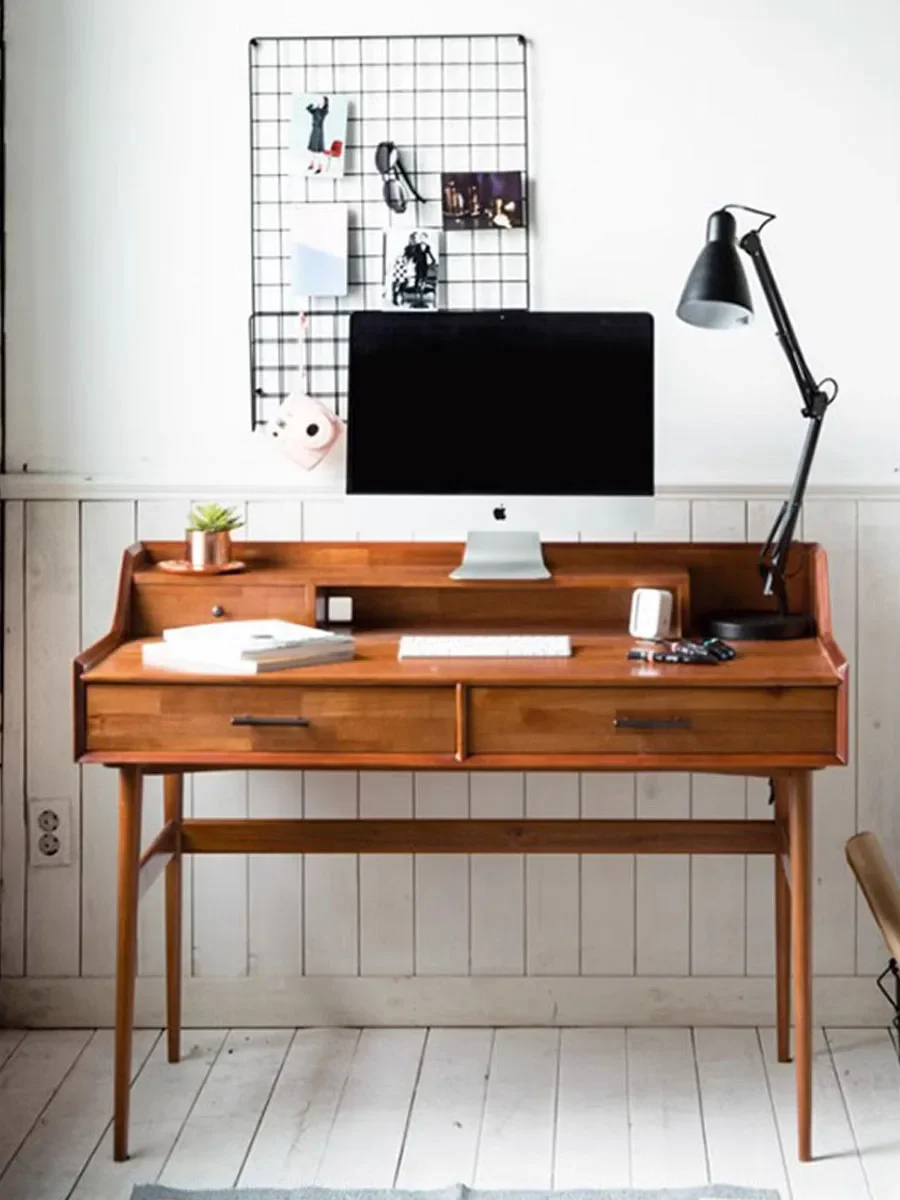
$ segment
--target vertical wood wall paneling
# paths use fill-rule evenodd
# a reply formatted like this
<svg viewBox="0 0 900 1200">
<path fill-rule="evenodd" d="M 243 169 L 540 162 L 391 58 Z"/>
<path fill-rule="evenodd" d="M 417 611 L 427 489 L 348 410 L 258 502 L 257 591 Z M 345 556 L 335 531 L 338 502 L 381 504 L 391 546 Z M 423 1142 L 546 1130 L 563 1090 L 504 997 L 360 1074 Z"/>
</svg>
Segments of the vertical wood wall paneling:
<svg viewBox="0 0 900 1200">
<path fill-rule="evenodd" d="M 519 975 L 525 973 L 524 884 L 524 856 L 477 854 L 471 860 L 471 974 L 476 975 Z M 521 818 L 524 814 L 524 774 L 517 772 L 471 773 L 470 780 L 472 818 Z"/>
<path fill-rule="evenodd" d="M 898 748 L 900 744 L 900 643 L 897 621 L 900 586 L 900 509 L 896 501 L 859 501 L 858 717 L 857 743 L 858 753 L 858 829 L 877 832 L 890 863 L 900 864 L 900 779 L 898 775 Z M 884 968 L 888 954 L 864 900 L 858 897 L 857 974 L 875 974 Z"/>
<path fill-rule="evenodd" d="M 443 975 L 464 976 L 469 973 L 469 929 L 470 921 L 469 878 L 470 858 L 464 854 L 415 856 L 415 969 L 417 974 L 427 976 Z M 417 772 L 413 779 L 415 817 L 425 819 L 466 819 L 469 814 L 469 774 L 451 772 Z"/>
<path fill-rule="evenodd" d="M 638 855 L 636 861 L 636 970 L 638 975 L 688 975 L 690 967 L 689 917 L 690 913 L 690 879 L 689 858 L 685 855 Z M 690 816 L 690 776 L 681 773 L 661 774 L 639 773 L 637 777 L 636 812 L 639 818 L 686 818 Z M 639 532 L 638 541 L 690 541 L 690 502 L 678 500 L 656 501 L 654 527 Z"/>
<path fill-rule="evenodd" d="M 766 856 L 748 856 L 747 862 L 746 969 L 748 975 L 770 976 L 774 974 L 774 894 L 773 865 Z M 769 532 L 780 506 L 777 501 L 749 502 L 747 516 L 747 538 L 752 544 L 761 546 Z M 749 819 L 767 820 L 772 818 L 772 809 L 769 803 L 769 788 L 767 779 L 747 779 L 747 815 Z"/>
<path fill-rule="evenodd" d="M 358 855 L 308 855 L 305 866 L 305 971 L 307 975 L 330 976 L 350 976 L 359 974 L 359 884 Z M 306 817 L 355 819 L 359 816 L 358 773 L 353 771 L 306 771 L 304 786 L 304 807 Z"/>
<path fill-rule="evenodd" d="M 300 975 L 303 971 L 303 855 L 248 856 L 248 962 L 250 975 L 274 977 Z M 303 772 L 249 771 L 248 776 L 248 815 L 252 818 L 296 818 L 303 814 Z M 246 537 L 253 540 L 286 541 L 301 540 L 303 532 L 303 506 L 300 500 L 253 501 L 247 505 Z"/>
<path fill-rule="evenodd" d="M 248 855 L 202 855 L 193 862 L 193 908 L 192 971 L 195 976 L 222 977 L 243 977 L 249 971 L 248 926 L 249 914 Z M 193 777 L 193 815 L 198 818 L 244 818 L 248 815 L 249 773 L 245 771 L 231 771 L 224 773 L 201 772 Z M 247 504 L 233 498 L 224 497 L 220 501 L 224 506 L 236 508 L 246 523 Z M 246 538 L 246 527 L 235 531 L 235 557 L 240 557 L 240 542 Z"/>
<path fill-rule="evenodd" d="M 0 803 L 0 961 L 0 977 L 22 976 L 25 970 L 26 874 L 27 852 L 25 816 L 25 569 L 26 547 L 25 507 L 24 502 L 5 503 L 4 587 L 3 624 L 5 636 L 3 659 L 3 732 L 2 799 Z"/>
<path fill-rule="evenodd" d="M 857 506 L 854 500 L 808 501 L 803 508 L 803 540 L 820 542 L 827 550 L 833 625 L 836 639 L 850 661 L 849 684 L 849 767 L 817 772 L 814 782 L 814 916 L 813 961 L 815 973 L 825 975 L 854 975 L 856 967 L 856 882 L 846 862 L 843 846 L 856 830 L 856 773 L 857 769 L 856 700 L 858 692 L 857 649 Z M 868 912 L 863 912 L 867 924 L 870 920 Z"/>
<path fill-rule="evenodd" d="M 390 975 L 411 975 L 414 971 L 413 870 L 412 856 L 407 854 L 367 854 L 360 857 L 360 973 L 367 976 Z M 361 772 L 359 799 L 360 818 L 410 818 L 413 814 L 412 773 L 403 771 Z"/>
<path fill-rule="evenodd" d="M 151 889 L 141 902 L 139 910 L 138 969 L 140 975 L 157 976 L 164 974 L 164 887 L 158 886 Z M 180 500 L 144 500 L 137 503 L 136 524 L 137 539 L 145 541 L 183 539 L 186 527 L 188 505 Z M 143 785 L 142 845 L 146 846 L 157 834 L 163 823 L 162 779 L 158 776 L 146 776 Z M 183 935 L 186 970 L 191 970 L 192 923 L 193 909 L 191 898 L 195 865 L 191 854 L 184 858 L 183 885 L 185 895 Z M 191 814 L 193 776 L 185 778 L 184 808 L 186 816 Z"/>
<path fill-rule="evenodd" d="M 117 771 L 91 764 L 82 768 L 82 845 L 81 910 L 82 931 L 81 974 L 85 976 L 108 976 L 114 974 L 116 901 L 115 872 L 117 840 Z M 123 550 L 135 540 L 135 504 L 128 501 L 86 501 L 81 504 L 81 568 L 80 579 L 81 625 L 80 640 L 83 647 L 101 638 L 111 627 L 117 582 Z"/>
<path fill-rule="evenodd" d="M 581 861 L 581 973 L 585 975 L 633 975 L 635 967 L 635 856 L 617 854 L 613 855 L 584 855 Z M 581 774 L 581 816 L 586 819 L 632 819 L 635 815 L 635 776 L 631 773 L 594 773 Z"/>
<path fill-rule="evenodd" d="M 526 902 L 526 975 L 578 975 L 580 965 L 580 856 L 561 855 L 529 855 L 525 857 Z M 527 818 L 578 818 L 580 809 L 579 776 L 576 772 L 526 773 L 525 784 L 525 810 Z"/>
<path fill-rule="evenodd" d="M 385 858 L 359 891 L 360 864 L 354 856 L 272 857 L 248 863 L 229 857 L 221 880 L 212 859 L 185 866 L 213 870 L 192 892 L 199 925 L 191 936 L 191 891 L 186 902 L 185 952 L 201 975 L 293 975 L 342 975 L 385 970 L 429 974 L 628 974 L 723 974 L 741 971 L 734 960 L 744 939 L 748 975 L 772 973 L 772 875 L 769 861 L 748 859 L 746 921 L 739 920 L 732 864 L 718 886 L 706 872 L 717 860 L 694 859 L 690 897 L 685 858 L 589 857 L 578 864 L 501 856 L 438 856 L 410 866 L 409 859 Z M 4 784 L 0 852 L 3 887 L 0 964 L 3 975 L 105 976 L 112 972 L 115 773 L 89 768 L 82 773 L 80 811 L 78 773 L 71 762 L 69 662 L 75 651 L 108 628 L 121 549 L 132 539 L 135 505 L 129 501 L 12 501 L 5 504 Z M 804 515 L 804 538 L 821 542 L 828 551 L 835 633 L 851 661 L 851 767 L 820 773 L 816 780 L 816 969 L 819 974 L 872 974 L 884 965 L 885 949 L 863 902 L 854 916 L 854 885 L 843 859 L 843 842 L 858 827 L 875 829 L 893 858 L 900 858 L 895 757 L 900 721 L 893 685 L 899 669 L 894 613 L 900 588 L 900 536 L 896 500 L 810 500 Z M 688 815 L 687 777 L 642 776 L 639 805 L 631 775 L 531 776 L 517 774 L 396 774 L 389 784 L 373 773 L 362 784 L 365 808 L 432 816 L 515 816 L 580 811 L 583 816 Z M 305 800 L 301 775 L 258 772 L 204 776 L 199 809 L 218 814 L 339 816 L 359 815 L 358 775 L 312 771 Z M 360 537 L 343 504 L 267 500 L 249 506 L 249 537 Z M 76 834 L 72 868 L 27 867 L 26 795 L 71 798 Z M 658 501 L 655 529 L 643 531 L 645 541 L 687 538 L 691 507 L 694 540 L 739 538 L 741 501 Z M 154 889 L 141 905 L 141 966 L 144 974 L 161 974 L 163 961 L 162 889 Z M 161 499 L 137 504 L 138 537 L 180 538 L 187 504 Z M 693 780 L 693 815 L 722 815 L 740 781 L 699 778 Z M 753 544 L 765 537 L 778 504 L 752 501 L 747 506 L 748 535 Z M 147 779 L 144 840 L 156 833 L 162 818 L 159 782 Z M 747 815 L 769 818 L 766 781 L 750 782 Z M 380 536 L 409 537 L 408 513 L 398 516 Z M 374 915 L 360 943 L 360 907 Z M 583 528 L 584 539 L 609 535 Z M 191 779 L 187 780 L 186 809 L 192 804 Z"/>
<path fill-rule="evenodd" d="M 745 967 L 746 892 L 746 858 L 707 855 L 691 857 L 691 974 L 701 976 L 742 976 Z M 691 816 L 697 819 L 743 820 L 746 812 L 746 782 L 744 778 L 700 774 L 691 777 Z M 692 542 L 740 542 L 746 539 L 746 503 L 740 500 L 693 501 L 692 508 Z"/>
<path fill-rule="evenodd" d="M 33 501 L 26 504 L 26 794 L 29 799 L 68 799 L 71 809 L 72 861 L 67 867 L 28 867 L 26 970 L 29 976 L 78 976 L 80 961 L 80 776 L 72 754 L 71 662 L 79 649 L 79 507 L 77 502 Z"/>
</svg>

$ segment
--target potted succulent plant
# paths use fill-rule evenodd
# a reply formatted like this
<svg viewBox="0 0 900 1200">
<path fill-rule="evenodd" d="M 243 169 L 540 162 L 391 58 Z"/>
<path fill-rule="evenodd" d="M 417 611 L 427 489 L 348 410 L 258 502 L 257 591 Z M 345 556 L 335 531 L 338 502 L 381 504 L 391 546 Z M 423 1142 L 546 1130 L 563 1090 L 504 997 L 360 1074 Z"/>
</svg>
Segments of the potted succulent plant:
<svg viewBox="0 0 900 1200">
<path fill-rule="evenodd" d="M 231 532 L 244 524 L 236 510 L 214 503 L 196 505 L 189 515 L 187 530 L 188 555 L 192 568 L 197 569 L 226 566 L 231 560 Z"/>
</svg>

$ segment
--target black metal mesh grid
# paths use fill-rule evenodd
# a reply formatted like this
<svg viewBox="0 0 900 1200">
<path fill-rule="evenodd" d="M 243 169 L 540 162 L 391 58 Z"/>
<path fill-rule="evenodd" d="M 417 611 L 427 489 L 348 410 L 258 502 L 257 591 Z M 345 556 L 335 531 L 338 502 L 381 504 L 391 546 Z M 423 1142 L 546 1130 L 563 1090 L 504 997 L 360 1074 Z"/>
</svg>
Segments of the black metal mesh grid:
<svg viewBox="0 0 900 1200">
<path fill-rule="evenodd" d="M 441 172 L 521 171 L 525 229 L 450 230 L 441 235 L 438 307 L 445 310 L 528 309 L 530 302 L 528 179 L 527 43 L 521 35 L 421 36 L 415 37 L 256 38 L 250 42 L 252 297 L 250 344 L 253 427 L 266 422 L 289 392 L 300 366 L 303 337 L 308 392 L 344 416 L 347 390 L 349 313 L 382 307 L 384 230 L 391 227 L 442 228 Z M 291 279 L 291 206 L 295 203 L 347 203 L 349 216 L 348 293 L 342 297 L 305 300 L 306 324 L 303 334 Z M 292 168 L 291 127 L 293 94 L 320 92 L 347 96 L 349 104 L 344 177 L 339 179 L 299 178 Z M 374 165 L 374 149 L 383 139 L 395 142 L 424 202 L 412 201 L 402 217 L 390 212 L 382 199 L 382 181 Z"/>
</svg>

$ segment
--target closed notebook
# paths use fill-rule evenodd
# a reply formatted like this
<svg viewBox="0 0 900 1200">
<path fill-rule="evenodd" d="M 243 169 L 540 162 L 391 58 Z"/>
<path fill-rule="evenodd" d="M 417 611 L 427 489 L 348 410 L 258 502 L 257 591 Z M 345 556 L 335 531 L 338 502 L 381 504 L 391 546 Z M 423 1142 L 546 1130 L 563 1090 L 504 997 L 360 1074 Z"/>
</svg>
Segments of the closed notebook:
<svg viewBox="0 0 900 1200">
<path fill-rule="evenodd" d="M 276 619 L 259 619 L 180 627 L 163 630 L 163 644 L 186 658 L 203 662 L 212 661 L 224 663 L 277 661 L 288 653 L 294 661 L 300 662 L 335 653 L 339 649 L 353 649 L 354 643 L 352 636 Z"/>
<path fill-rule="evenodd" d="M 142 659 L 145 666 L 180 671 L 187 673 L 245 675 L 251 675 L 298 667 L 346 661 L 353 658 L 355 651 L 352 639 L 342 639 L 337 643 L 266 652 L 261 658 L 243 658 L 220 654 L 192 646 L 183 646 L 179 643 L 162 641 L 146 643 L 142 648 Z"/>
</svg>

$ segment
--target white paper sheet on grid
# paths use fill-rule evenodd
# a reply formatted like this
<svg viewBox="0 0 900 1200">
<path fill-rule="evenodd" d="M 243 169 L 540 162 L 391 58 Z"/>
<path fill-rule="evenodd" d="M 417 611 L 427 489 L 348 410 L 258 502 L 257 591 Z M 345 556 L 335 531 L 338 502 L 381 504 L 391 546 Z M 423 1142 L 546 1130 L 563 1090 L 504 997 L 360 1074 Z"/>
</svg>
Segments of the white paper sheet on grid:
<svg viewBox="0 0 900 1200">
<path fill-rule="evenodd" d="M 441 173 L 511 171 L 521 173 L 525 228 L 454 230 L 442 234 L 438 308 L 446 310 L 523 309 L 530 304 L 528 176 L 527 45 L 518 34 L 403 38 L 357 37 L 256 39 L 250 45 L 253 295 L 251 346 L 254 423 L 265 422 L 296 383 L 300 359 L 299 310 L 306 309 L 306 386 L 309 392 L 344 415 L 346 410 L 349 314 L 355 310 L 382 308 L 385 227 L 442 228 Z M 349 288 L 346 296 L 300 299 L 293 291 L 291 252 L 292 205 L 346 202 L 349 214 Z M 348 112 L 343 178 L 306 177 L 298 168 L 292 141 L 293 96 L 299 93 L 348 96 Z M 412 201 L 404 215 L 392 213 L 382 199 L 383 182 L 374 165 L 375 147 L 383 140 L 395 142 L 424 202 Z"/>
</svg>

